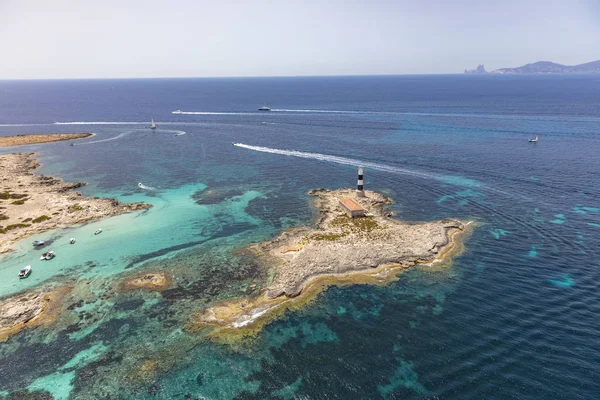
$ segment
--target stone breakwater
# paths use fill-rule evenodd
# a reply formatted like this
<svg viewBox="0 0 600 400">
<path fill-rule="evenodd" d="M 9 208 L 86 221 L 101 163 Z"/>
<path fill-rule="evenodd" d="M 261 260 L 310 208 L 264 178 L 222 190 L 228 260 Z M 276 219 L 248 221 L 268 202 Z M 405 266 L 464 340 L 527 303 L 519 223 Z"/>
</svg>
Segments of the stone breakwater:
<svg viewBox="0 0 600 400">
<path fill-rule="evenodd" d="M 319 292 L 322 288 L 332 284 L 371 283 L 388 282 L 396 277 L 398 271 L 419 263 L 424 264 L 443 259 L 468 224 L 454 219 L 430 222 L 408 224 L 392 217 L 391 213 L 385 206 L 392 203 L 391 199 L 373 191 L 365 191 L 366 197 L 357 197 L 354 189 L 341 189 L 337 190 L 317 189 L 308 193 L 315 197 L 314 205 L 318 213 L 318 219 L 314 228 L 299 228 L 285 232 L 272 240 L 250 246 L 243 251 L 256 257 L 263 266 L 271 270 L 273 278 L 263 293 L 253 299 L 237 299 L 200 311 L 187 326 L 191 331 L 206 326 L 214 326 L 227 330 L 249 326 L 260 320 L 264 320 L 275 311 L 298 306 L 307 298 Z M 352 198 L 367 212 L 364 217 L 350 218 L 340 206 L 340 199 Z"/>
<path fill-rule="evenodd" d="M 124 204 L 114 199 L 100 198 L 88 198 L 73 190 L 86 184 L 82 182 L 74 183 L 65 183 L 61 179 L 49 176 L 33 174 L 39 165 L 34 153 L 18 153 L 0 156 L 0 253 L 9 251 L 14 243 L 26 237 L 45 231 L 57 228 L 100 219 L 105 217 L 130 211 L 148 208 L 148 204 L 140 203 Z"/>
</svg>

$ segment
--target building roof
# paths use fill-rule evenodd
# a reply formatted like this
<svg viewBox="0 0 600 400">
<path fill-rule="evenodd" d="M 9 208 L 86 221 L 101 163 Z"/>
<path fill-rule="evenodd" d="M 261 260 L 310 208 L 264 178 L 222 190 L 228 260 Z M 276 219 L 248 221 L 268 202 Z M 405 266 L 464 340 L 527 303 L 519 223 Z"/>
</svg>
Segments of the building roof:
<svg viewBox="0 0 600 400">
<path fill-rule="evenodd" d="M 355 200 L 349 198 L 339 200 L 341 201 L 339 202 L 349 210 L 352 211 L 364 211 L 364 208 L 359 205 Z"/>
</svg>

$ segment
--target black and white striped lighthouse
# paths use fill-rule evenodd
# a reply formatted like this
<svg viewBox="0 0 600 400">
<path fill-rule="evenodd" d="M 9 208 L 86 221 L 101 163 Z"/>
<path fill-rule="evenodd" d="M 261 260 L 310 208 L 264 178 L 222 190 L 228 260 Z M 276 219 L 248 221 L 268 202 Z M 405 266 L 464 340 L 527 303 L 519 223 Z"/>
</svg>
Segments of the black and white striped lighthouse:
<svg viewBox="0 0 600 400">
<path fill-rule="evenodd" d="M 363 167 L 361 166 L 359 166 L 358 171 L 358 175 L 357 192 L 357 196 L 360 197 L 365 197 L 365 194 L 363 188 Z"/>
</svg>

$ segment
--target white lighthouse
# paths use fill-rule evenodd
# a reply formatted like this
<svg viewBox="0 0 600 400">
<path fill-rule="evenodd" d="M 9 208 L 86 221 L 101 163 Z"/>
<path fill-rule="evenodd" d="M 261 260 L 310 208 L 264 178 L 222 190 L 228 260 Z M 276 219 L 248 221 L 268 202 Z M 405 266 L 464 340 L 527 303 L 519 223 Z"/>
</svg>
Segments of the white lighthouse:
<svg viewBox="0 0 600 400">
<path fill-rule="evenodd" d="M 365 197 L 365 194 L 363 188 L 363 167 L 359 165 L 358 172 L 357 192 L 357 197 Z"/>
</svg>

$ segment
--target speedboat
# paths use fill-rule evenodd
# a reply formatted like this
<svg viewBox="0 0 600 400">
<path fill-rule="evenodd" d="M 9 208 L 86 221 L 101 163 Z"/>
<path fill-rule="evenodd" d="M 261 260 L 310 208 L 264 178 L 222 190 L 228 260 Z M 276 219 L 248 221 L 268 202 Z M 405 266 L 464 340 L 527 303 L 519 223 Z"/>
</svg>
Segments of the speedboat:
<svg viewBox="0 0 600 400">
<path fill-rule="evenodd" d="M 529 141 L 527 142 L 533 143 L 537 143 L 538 141 L 538 137 L 536 134 L 535 138 L 527 140 Z"/>
<path fill-rule="evenodd" d="M 257 109 L 260 111 L 271 111 L 271 108 L 266 106 L 263 106 Z"/>
<path fill-rule="evenodd" d="M 69 241 L 70 244 L 74 244 L 76 242 L 75 238 L 71 238 Z"/>
<path fill-rule="evenodd" d="M 179 132 L 181 133 L 177 133 L 173 136 L 181 136 L 187 134 L 184 132 Z"/>
<path fill-rule="evenodd" d="M 44 253 L 43 253 L 41 257 L 40 256 L 40 260 L 50 260 L 55 257 L 55 252 L 53 251 L 49 251 Z"/>
<path fill-rule="evenodd" d="M 143 188 L 144 185 L 140 182 L 139 184 L 138 182 L 138 187 Z"/>
<path fill-rule="evenodd" d="M 232 142 L 232 145 L 236 146 L 234 145 L 238 144 L 236 142 Z"/>
<path fill-rule="evenodd" d="M 23 279 L 26 278 L 30 275 L 32 269 L 30 265 L 27 266 L 19 271 L 18 275 L 19 279 Z"/>
<path fill-rule="evenodd" d="M 32 244 L 34 245 L 32 246 L 39 247 L 45 245 L 45 243 L 46 242 L 42 241 L 35 240 Z"/>
<path fill-rule="evenodd" d="M 172 114 L 182 114 L 182 110 L 175 110 L 177 111 L 173 111 Z"/>
<path fill-rule="evenodd" d="M 98 229 L 94 232 L 94 235 L 97 235 L 101 233 L 102 231 L 102 229 L 100 228 Z"/>
</svg>

